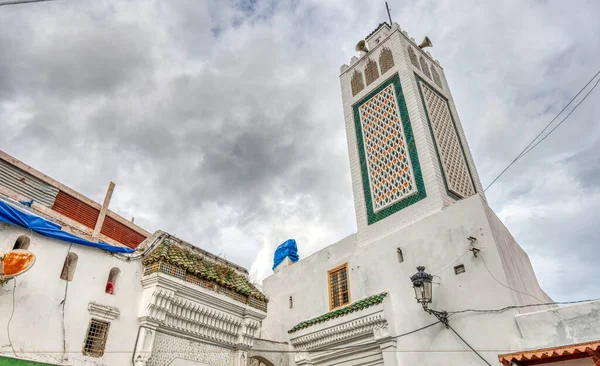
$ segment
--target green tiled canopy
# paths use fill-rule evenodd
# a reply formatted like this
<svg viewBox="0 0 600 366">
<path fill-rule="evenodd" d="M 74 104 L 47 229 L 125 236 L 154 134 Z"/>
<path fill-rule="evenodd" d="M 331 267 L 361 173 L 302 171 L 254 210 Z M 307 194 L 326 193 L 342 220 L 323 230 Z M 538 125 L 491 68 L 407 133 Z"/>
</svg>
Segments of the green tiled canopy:
<svg viewBox="0 0 600 366">
<path fill-rule="evenodd" d="M 162 261 L 185 270 L 187 272 L 202 278 L 213 281 L 222 286 L 233 290 L 239 293 L 257 298 L 261 300 L 267 301 L 266 296 L 261 292 L 244 276 L 225 264 L 220 264 L 206 258 L 201 254 L 190 248 L 175 244 L 165 240 L 150 252 L 143 262 L 145 266 L 153 263 Z"/>
<path fill-rule="evenodd" d="M 304 321 L 298 324 L 288 331 L 288 333 L 292 333 L 297 331 L 311 326 L 320 323 L 339 317 L 367 308 L 373 305 L 380 304 L 384 299 L 387 295 L 387 291 L 379 294 L 360 300 L 352 304 L 345 307 L 334 310 L 328 313 L 322 315 L 318 317 Z"/>
</svg>

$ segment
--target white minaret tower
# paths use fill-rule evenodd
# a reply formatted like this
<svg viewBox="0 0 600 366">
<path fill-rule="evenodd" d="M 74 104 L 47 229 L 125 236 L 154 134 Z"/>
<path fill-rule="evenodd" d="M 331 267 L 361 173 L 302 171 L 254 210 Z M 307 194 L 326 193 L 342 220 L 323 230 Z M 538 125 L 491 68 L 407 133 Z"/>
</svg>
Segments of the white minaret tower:
<svg viewBox="0 0 600 366">
<path fill-rule="evenodd" d="M 349 65 L 342 65 L 340 78 L 351 168 L 359 241 L 366 244 L 438 211 L 458 200 L 477 194 L 484 194 L 442 67 L 395 23 L 391 26 L 383 22 L 376 30 L 366 37 L 367 52 L 362 51 L 359 58 L 353 57 Z"/>
</svg>

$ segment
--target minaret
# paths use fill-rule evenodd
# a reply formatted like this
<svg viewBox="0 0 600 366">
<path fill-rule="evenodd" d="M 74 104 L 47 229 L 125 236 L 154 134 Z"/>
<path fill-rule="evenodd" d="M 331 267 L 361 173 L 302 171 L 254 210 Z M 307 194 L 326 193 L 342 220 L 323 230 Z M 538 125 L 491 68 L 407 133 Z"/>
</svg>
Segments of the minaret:
<svg viewBox="0 0 600 366">
<path fill-rule="evenodd" d="M 340 77 L 358 231 L 359 243 L 366 244 L 447 207 L 456 201 L 477 194 L 484 194 L 441 64 L 424 51 L 395 23 L 391 26 L 383 22 L 365 39 L 368 51 L 352 58 L 350 65 L 342 65 Z"/>
</svg>

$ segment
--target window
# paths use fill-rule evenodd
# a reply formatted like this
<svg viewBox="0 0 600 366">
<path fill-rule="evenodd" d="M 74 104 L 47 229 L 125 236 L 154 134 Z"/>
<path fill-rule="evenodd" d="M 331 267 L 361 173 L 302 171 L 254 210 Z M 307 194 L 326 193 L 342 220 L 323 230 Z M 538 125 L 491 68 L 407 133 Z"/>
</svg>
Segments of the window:
<svg viewBox="0 0 600 366">
<path fill-rule="evenodd" d="M 455 275 L 457 275 L 465 272 L 466 270 L 464 265 L 462 264 L 461 264 L 454 267 Z"/>
<path fill-rule="evenodd" d="M 69 253 L 65 259 L 64 263 L 60 277 L 63 280 L 72 281 L 74 276 L 75 271 L 77 266 L 78 258 L 77 254 L 73 253 Z"/>
<path fill-rule="evenodd" d="M 20 235 L 15 242 L 14 247 L 13 245 L 13 250 L 16 249 L 22 249 L 26 250 L 29 248 L 30 242 L 30 238 L 26 235 Z"/>
<path fill-rule="evenodd" d="M 117 283 L 120 272 L 121 271 L 117 268 L 115 267 L 111 269 L 106 285 L 105 292 L 109 294 L 115 294 L 116 290 Z"/>
<path fill-rule="evenodd" d="M 368 86 L 373 82 L 379 77 L 379 72 L 377 62 L 371 59 L 368 59 L 365 70 L 366 85 Z"/>
<path fill-rule="evenodd" d="M 289 298 L 289 308 L 292 309 L 293 307 L 293 298 L 291 295 Z"/>
<path fill-rule="evenodd" d="M 333 269 L 328 272 L 329 282 L 329 294 L 330 310 L 344 305 L 350 303 L 349 285 L 348 280 L 347 267 L 347 263 L 343 265 Z"/>
<path fill-rule="evenodd" d="M 398 262 L 401 263 L 404 261 L 403 254 L 402 250 L 399 248 L 397 248 L 397 252 Z"/>
<path fill-rule="evenodd" d="M 110 323 L 94 319 L 91 319 L 88 328 L 86 336 L 83 347 L 82 354 L 93 357 L 102 357 L 104 353 L 108 332 Z"/>
</svg>

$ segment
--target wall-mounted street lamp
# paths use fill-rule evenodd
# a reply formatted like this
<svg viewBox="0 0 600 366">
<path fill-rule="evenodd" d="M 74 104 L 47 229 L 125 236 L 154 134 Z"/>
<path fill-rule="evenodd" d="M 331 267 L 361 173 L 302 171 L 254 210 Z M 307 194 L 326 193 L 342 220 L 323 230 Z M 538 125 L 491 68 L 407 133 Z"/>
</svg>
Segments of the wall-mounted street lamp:
<svg viewBox="0 0 600 366">
<path fill-rule="evenodd" d="M 448 328 L 448 313 L 444 311 L 438 311 L 427 308 L 432 301 L 433 296 L 432 285 L 433 276 L 425 272 L 425 266 L 418 266 L 417 268 L 418 272 L 410 277 L 414 289 L 417 302 L 421 304 L 426 312 L 435 316 Z"/>
</svg>

